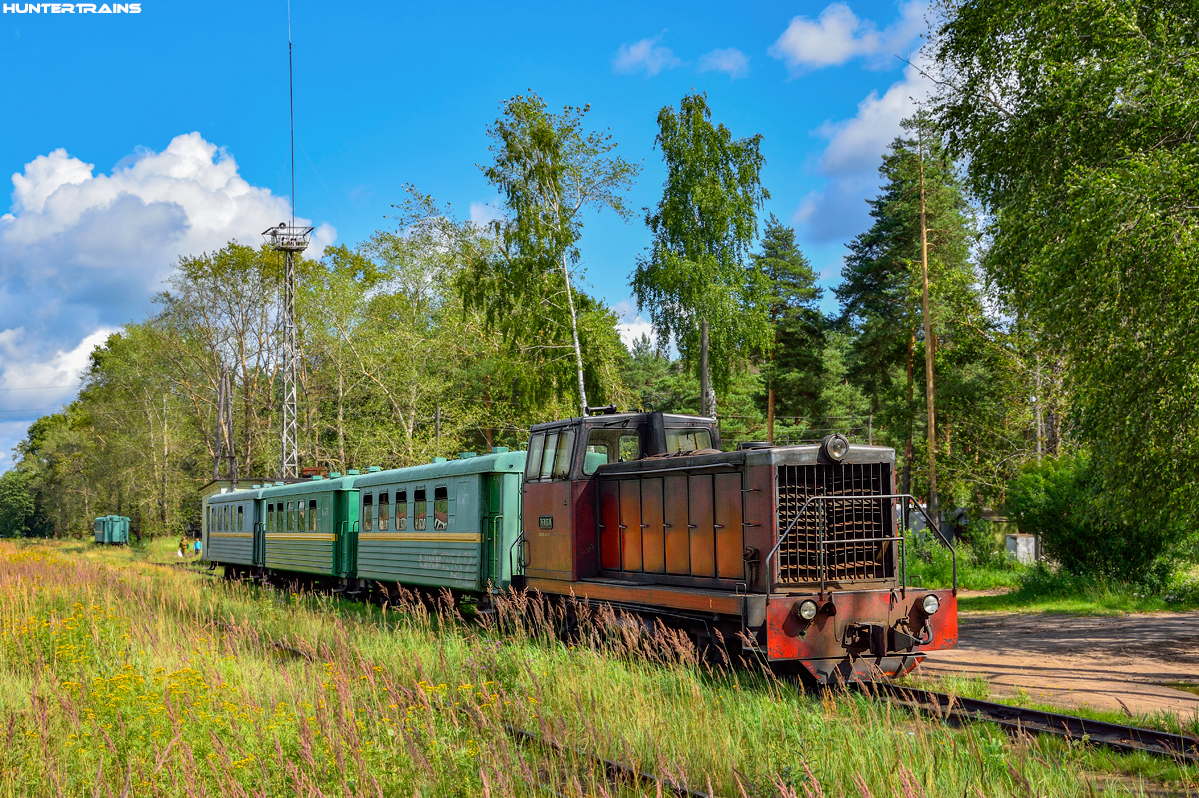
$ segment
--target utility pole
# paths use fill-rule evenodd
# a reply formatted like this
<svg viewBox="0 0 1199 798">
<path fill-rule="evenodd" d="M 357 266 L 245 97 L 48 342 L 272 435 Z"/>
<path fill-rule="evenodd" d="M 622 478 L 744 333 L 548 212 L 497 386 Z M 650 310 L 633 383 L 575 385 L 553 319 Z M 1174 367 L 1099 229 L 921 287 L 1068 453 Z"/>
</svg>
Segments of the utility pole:
<svg viewBox="0 0 1199 798">
<path fill-rule="evenodd" d="M 929 514 L 935 524 L 940 525 L 939 514 L 939 504 L 936 481 L 935 391 L 934 386 L 934 348 L 935 340 L 932 329 L 929 301 L 928 252 L 925 181 L 923 154 L 923 129 L 919 135 L 919 172 L 922 284 L 922 302 L 925 345 L 927 423 L 929 457 Z"/>
<path fill-rule="evenodd" d="M 289 107 L 290 131 L 292 216 L 290 224 L 284 222 L 263 232 L 265 240 L 274 250 L 284 252 L 285 266 L 283 293 L 283 392 L 282 399 L 280 479 L 298 478 L 298 408 L 299 354 L 295 312 L 296 256 L 307 248 L 313 227 L 295 226 L 294 128 L 294 88 L 289 4 L 288 12 Z"/>
</svg>

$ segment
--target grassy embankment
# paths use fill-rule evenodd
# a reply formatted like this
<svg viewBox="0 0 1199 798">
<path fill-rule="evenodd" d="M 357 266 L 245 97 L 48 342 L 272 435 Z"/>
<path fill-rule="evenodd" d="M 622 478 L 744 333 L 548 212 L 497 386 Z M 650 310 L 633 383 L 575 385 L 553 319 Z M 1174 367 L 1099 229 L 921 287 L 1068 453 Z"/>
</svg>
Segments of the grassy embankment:
<svg viewBox="0 0 1199 798">
<path fill-rule="evenodd" d="M 1199 785 L 1197 773 L 1146 757 L 1114 755 L 1055 740 L 1012 739 L 984 724 L 956 730 L 856 696 L 804 696 L 792 685 L 756 673 L 711 673 L 695 665 L 685 640 L 636 641 L 628 629 L 589 623 L 586 633 L 608 639 L 606 646 L 568 647 L 532 630 L 503 636 L 428 614 L 418 606 L 385 610 L 323 596 L 299 596 L 232 585 L 176 569 L 146 565 L 128 550 L 0 543 L 0 796 L 391 795 L 541 795 L 543 786 L 563 795 L 634 794 L 634 787 L 609 784 L 587 761 L 516 743 L 502 725 L 513 724 L 564 744 L 630 763 L 723 796 L 951 796 L 1141 794 L 1147 780 Z"/>
<path fill-rule="evenodd" d="M 976 552 L 966 545 L 958 545 L 958 589 L 969 591 L 992 591 L 991 595 L 964 596 L 959 601 L 959 610 L 964 611 L 1046 612 L 1086 615 L 1113 615 L 1138 612 L 1188 611 L 1199 609 L 1199 566 L 1180 569 L 1169 584 L 1153 588 L 1143 585 L 1098 577 L 1085 578 L 1058 572 L 1044 565 L 1028 567 L 1009 562 L 1001 552 Z M 952 561 L 948 551 L 940 547 L 909 546 L 907 564 L 909 584 L 946 589 L 952 585 Z"/>
</svg>

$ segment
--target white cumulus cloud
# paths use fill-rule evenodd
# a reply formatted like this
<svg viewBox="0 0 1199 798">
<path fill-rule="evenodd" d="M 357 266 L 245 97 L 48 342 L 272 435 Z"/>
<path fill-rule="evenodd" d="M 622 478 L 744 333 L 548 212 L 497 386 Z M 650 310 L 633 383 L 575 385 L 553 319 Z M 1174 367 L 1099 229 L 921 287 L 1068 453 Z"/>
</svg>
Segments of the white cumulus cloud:
<svg viewBox="0 0 1199 798">
<path fill-rule="evenodd" d="M 846 3 L 835 2 L 826 7 L 815 20 L 797 15 L 768 51 L 770 55 L 785 62 L 793 75 L 820 68 L 843 64 L 855 58 L 865 58 L 873 64 L 884 64 L 895 55 L 906 56 L 913 40 L 925 30 L 924 16 L 928 5 L 920 0 L 912 0 L 901 5 L 899 18 L 882 30 L 873 21 L 859 19 Z"/>
<path fill-rule="evenodd" d="M 144 318 L 180 256 L 214 251 L 233 239 L 256 246 L 262 230 L 291 216 L 289 200 L 244 180 L 232 155 L 195 132 L 175 137 L 161 153 L 140 148 L 105 174 L 60 148 L 35 158 L 13 177 L 10 210 L 0 217 L 0 386 L 0 406 L 7 429 L 43 414 L 31 413 L 27 419 L 13 418 L 21 411 L 71 399 L 74 389 L 60 391 L 50 387 L 76 383 L 93 347 L 123 323 Z M 336 237 L 335 229 L 325 223 L 316 229 L 309 253 L 318 256 Z M 10 449 L 15 440 L 0 436 L 0 451 Z"/>
<path fill-rule="evenodd" d="M 921 72 L 923 61 L 918 60 L 904 69 L 903 78 L 890 86 L 881 97 L 874 91 L 859 103 L 855 116 L 835 122 L 827 122 L 816 132 L 829 140 L 818 162 L 819 173 L 829 178 L 829 183 L 820 191 L 807 194 L 791 220 L 805 227 L 812 238 L 823 241 L 834 240 L 865 228 L 868 211 L 865 200 L 876 192 L 878 185 L 878 169 L 883 155 L 892 141 L 901 133 L 900 121 L 916 112 L 919 103 L 926 99 L 932 86 L 930 81 Z"/>
<path fill-rule="evenodd" d="M 670 48 L 657 44 L 663 35 L 655 37 L 643 39 L 631 44 L 622 44 L 612 60 L 614 72 L 621 73 L 643 72 L 649 76 L 654 76 L 665 70 L 675 68 L 683 63 Z"/>
<path fill-rule="evenodd" d="M 700 72 L 709 71 L 717 71 L 725 73 L 734 80 L 748 75 L 750 69 L 749 64 L 749 57 L 736 48 L 714 49 L 700 57 L 697 64 L 697 68 Z"/>
<path fill-rule="evenodd" d="M 622 341 L 628 349 L 632 349 L 634 343 L 643 336 L 647 337 L 655 347 L 657 340 L 651 323 L 639 314 L 635 303 L 629 298 L 623 298 L 612 305 L 612 309 L 616 313 L 620 320 L 617 325 L 617 329 Z"/>
</svg>

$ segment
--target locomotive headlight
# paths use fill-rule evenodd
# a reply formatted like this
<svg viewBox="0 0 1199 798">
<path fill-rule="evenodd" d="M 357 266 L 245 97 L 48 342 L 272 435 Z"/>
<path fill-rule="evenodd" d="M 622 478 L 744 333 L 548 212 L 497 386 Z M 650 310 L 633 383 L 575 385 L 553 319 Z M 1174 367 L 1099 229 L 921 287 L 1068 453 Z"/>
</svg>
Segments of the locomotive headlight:
<svg viewBox="0 0 1199 798">
<path fill-rule="evenodd" d="M 801 602 L 798 609 L 798 613 L 801 618 L 806 621 L 810 621 L 814 619 L 818 612 L 818 607 L 815 601 L 809 599 Z"/>
<path fill-rule="evenodd" d="M 849 442 L 844 436 L 835 433 L 826 437 L 823 442 L 823 448 L 827 457 L 834 461 L 841 461 L 848 454 L 849 448 Z"/>
<path fill-rule="evenodd" d="M 925 614 L 930 616 L 936 613 L 939 608 L 939 599 L 936 595 L 928 594 L 922 600 L 922 608 Z"/>
</svg>

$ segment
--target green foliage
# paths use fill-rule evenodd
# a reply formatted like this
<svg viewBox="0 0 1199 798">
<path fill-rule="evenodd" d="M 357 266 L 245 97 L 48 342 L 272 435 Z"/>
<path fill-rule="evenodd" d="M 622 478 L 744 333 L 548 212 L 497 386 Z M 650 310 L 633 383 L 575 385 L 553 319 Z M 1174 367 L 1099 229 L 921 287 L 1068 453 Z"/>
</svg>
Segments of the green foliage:
<svg viewBox="0 0 1199 798">
<path fill-rule="evenodd" d="M 660 202 L 645 218 L 653 238 L 649 253 L 639 259 L 631 280 L 639 308 L 648 309 L 658 338 L 675 341 L 686 365 L 695 372 L 700 364 L 701 320 L 709 325 L 710 370 L 715 388 L 721 392 L 728 386 L 736 364 L 745 362 L 748 353 L 770 348 L 769 289 L 762 272 L 746 266 L 750 248 L 757 235 L 757 212 L 770 194 L 760 185 L 760 174 L 765 162 L 760 150 L 761 135 L 735 140 L 724 124 L 713 125 L 705 93 L 684 96 L 677 112 L 669 105 L 659 111 L 657 145 L 661 148 L 668 173 Z"/>
<path fill-rule="evenodd" d="M 1089 444 L 1096 484 L 1122 518 L 1121 524 L 1177 538 L 1199 527 L 1199 507 L 1193 498 L 1199 479 L 1199 405 L 1193 400 L 1199 378 L 1199 273 L 1195 269 L 1199 224 L 1199 114 L 1194 88 L 1199 77 L 1199 15 L 1194 4 L 1140 4 L 1117 0 L 1074 2 L 984 0 L 950 5 L 933 50 L 942 74 L 936 112 L 952 154 L 967 162 L 970 186 L 986 207 L 992 244 L 983 263 L 989 275 L 1010 297 L 1010 301 L 1063 350 L 1081 437 Z"/>
<path fill-rule="evenodd" d="M 1092 574 L 1075 574 L 1044 562 L 1040 562 L 1022 572 L 1016 589 L 1004 594 L 961 598 L 958 608 L 968 611 L 1054 612 L 1085 615 L 1120 615 L 1136 612 L 1185 611 L 1199 609 L 1199 574 L 1172 573 L 1163 579 L 1155 577 L 1123 580 Z"/>
<path fill-rule="evenodd" d="M 816 276 L 808 260 L 796 245 L 794 229 L 783 225 L 772 213 L 765 224 L 761 244 L 761 251 L 752 255 L 753 267 L 761 276 L 769 290 L 768 303 L 770 322 L 773 328 L 772 346 L 763 359 L 762 377 L 767 386 L 773 387 L 776 395 L 776 413 L 785 416 L 812 418 L 821 412 L 819 386 L 824 370 L 822 354 L 828 323 L 817 308 L 824 292 L 816 284 Z"/>
<path fill-rule="evenodd" d="M 488 224 L 494 246 L 474 248 L 470 269 L 463 272 L 458 283 L 468 308 L 481 310 L 488 329 L 500 332 L 514 352 L 519 350 L 530 372 L 540 378 L 527 386 L 540 396 L 561 395 L 571 385 L 571 371 L 576 375 L 580 412 L 586 412 L 588 376 L 600 395 L 611 395 L 617 386 L 604 378 L 612 376 L 611 349 L 600 345 L 611 343 L 592 336 L 585 347 L 583 327 L 596 325 L 579 317 L 603 312 L 594 299 L 579 297 L 570 272 L 580 265 L 579 243 L 585 213 L 609 209 L 626 219 L 630 214 L 623 198 L 640 167 L 614 154 L 617 145 L 609 133 L 583 130 L 587 108 L 565 107 L 560 115 L 548 114 L 544 100 L 531 92 L 505 101 L 502 115 L 489 130 L 494 160 L 482 173 L 505 197 L 507 215 Z M 584 351 L 591 362 L 590 374 L 585 374 Z"/>
<path fill-rule="evenodd" d="M 44 525 L 39 518 L 35 500 L 36 496 L 31 473 L 21 469 L 12 469 L 0 475 L 0 537 L 23 537 L 43 534 Z"/>
<path fill-rule="evenodd" d="M 1041 535 L 1046 553 L 1068 573 L 1078 575 L 1100 575 L 1115 579 L 1150 584 L 1161 582 L 1168 576 L 1169 545 L 1176 537 L 1149 524 L 1128 525 L 1106 495 L 1091 460 L 1087 453 L 1079 452 L 1028 464 L 1008 488 L 1005 510 L 1019 524 L 1022 531 Z"/>
</svg>

